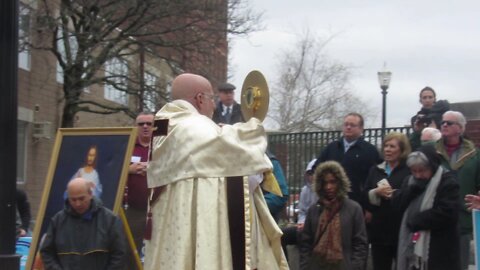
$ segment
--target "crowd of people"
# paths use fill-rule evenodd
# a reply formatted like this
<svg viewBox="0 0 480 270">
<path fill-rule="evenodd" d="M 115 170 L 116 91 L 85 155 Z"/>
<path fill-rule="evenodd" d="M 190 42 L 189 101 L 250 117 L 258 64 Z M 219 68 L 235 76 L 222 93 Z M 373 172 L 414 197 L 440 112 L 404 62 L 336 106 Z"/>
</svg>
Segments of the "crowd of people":
<svg viewBox="0 0 480 270">
<path fill-rule="evenodd" d="M 401 270 L 420 269 L 467 269 L 470 261 L 470 243 L 472 239 L 472 209 L 480 209 L 480 198 L 477 194 L 480 188 L 480 166 L 479 153 L 474 144 L 464 136 L 466 121 L 462 113 L 449 110 L 448 101 L 436 101 L 436 93 L 431 87 L 425 87 L 420 93 L 421 110 L 412 118 L 413 132 L 409 138 L 404 134 L 392 131 L 383 138 L 382 159 L 381 162 L 375 148 L 362 138 L 363 119 L 360 115 L 352 114 L 345 115 L 342 138 L 326 146 L 316 160 L 314 172 L 314 189 L 319 199 L 311 203 L 305 223 L 310 223 L 308 227 L 301 222 L 297 229 L 296 242 L 288 240 L 289 244 L 296 243 L 300 251 L 300 269 L 366 269 L 367 255 L 369 251 L 368 245 L 361 244 L 368 239 L 372 260 L 371 266 L 374 270 L 393 269 Z M 353 200 L 361 209 L 362 221 L 344 217 L 341 211 L 326 221 L 321 215 L 332 216 L 329 204 L 325 202 L 325 196 L 331 188 L 328 182 L 333 178 L 337 179 L 336 188 L 344 189 L 344 176 L 329 177 L 325 176 L 325 164 L 331 167 L 338 166 L 343 170 L 352 187 L 348 195 L 349 200 L 339 194 L 337 200 L 344 201 L 345 207 Z M 328 254 L 320 244 L 322 240 L 327 241 L 338 241 L 337 245 L 350 251 L 355 245 L 357 253 L 343 253 L 343 261 L 331 266 L 332 254 Z M 364 224 L 367 237 L 363 238 L 351 234 L 347 241 L 343 232 L 345 225 L 360 229 Z M 336 227 L 341 233 L 341 237 L 324 235 L 329 226 Z M 332 223 L 336 218 L 340 218 L 340 225 Z M 288 229 L 284 235 L 289 240 Z M 349 227 L 348 232 L 355 231 Z M 361 260 L 357 255 L 363 254 Z M 346 266 L 349 262 L 357 262 Z M 333 160 L 338 163 L 330 164 Z"/>
<path fill-rule="evenodd" d="M 155 114 L 141 113 L 135 120 L 138 136 L 130 166 L 124 201 L 126 217 L 137 253 L 145 254 L 143 269 L 290 269 L 285 253 L 287 245 L 297 245 L 300 256 L 298 266 L 301 270 L 314 269 L 366 270 L 369 255 L 374 270 L 400 270 L 427 269 L 464 270 L 468 268 L 472 233 L 471 209 L 480 209 L 480 154 L 473 143 L 464 136 L 466 121 L 462 113 L 449 110 L 448 101 L 436 101 L 436 92 L 429 86 L 420 91 L 421 110 L 411 119 L 414 131 L 410 137 L 398 132 L 385 134 L 380 152 L 363 137 L 364 121 L 362 115 L 352 112 L 343 117 L 342 138 L 328 144 L 315 159 L 309 160 L 304 173 L 305 184 L 300 193 L 299 215 L 295 225 L 281 228 L 277 223 L 289 197 L 287 183 L 279 160 L 267 150 L 266 133 L 261 122 L 254 118 L 244 121 L 239 106 L 233 99 L 235 87 L 227 83 L 219 86 L 217 101 L 211 83 L 202 76 L 186 73 L 176 77 L 172 84 L 171 101 Z M 130 269 L 135 266 L 127 261 L 132 259 L 119 218 L 104 207 L 85 177 L 78 176 L 68 183 L 65 208 L 53 217 L 39 249 L 46 269 Z M 168 133 L 159 137 L 152 135 L 157 119 L 168 119 Z"/>
</svg>

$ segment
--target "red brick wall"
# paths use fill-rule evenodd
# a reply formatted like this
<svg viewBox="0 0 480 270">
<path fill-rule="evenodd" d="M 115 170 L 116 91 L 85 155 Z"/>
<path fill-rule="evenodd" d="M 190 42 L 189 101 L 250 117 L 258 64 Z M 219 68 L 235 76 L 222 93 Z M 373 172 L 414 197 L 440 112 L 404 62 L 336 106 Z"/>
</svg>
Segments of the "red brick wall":
<svg viewBox="0 0 480 270">
<path fill-rule="evenodd" d="M 477 147 L 480 147 L 480 119 L 478 120 L 471 120 L 467 121 L 466 130 L 465 129 L 465 134 L 468 138 L 474 142 Z"/>
</svg>

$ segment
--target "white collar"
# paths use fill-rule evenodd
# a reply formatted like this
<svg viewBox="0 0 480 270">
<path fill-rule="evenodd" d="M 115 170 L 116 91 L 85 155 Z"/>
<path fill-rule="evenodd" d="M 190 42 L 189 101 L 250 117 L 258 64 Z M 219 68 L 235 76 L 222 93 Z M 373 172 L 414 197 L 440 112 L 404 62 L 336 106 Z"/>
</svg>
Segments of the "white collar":
<svg viewBox="0 0 480 270">
<path fill-rule="evenodd" d="M 355 140 L 351 142 L 349 142 L 344 138 L 343 137 L 344 149 L 345 152 L 358 141 L 358 138 Z"/>
<path fill-rule="evenodd" d="M 229 106 L 227 106 L 222 103 L 223 110 L 222 111 L 222 115 L 225 116 L 227 112 L 227 108 L 230 108 L 230 113 L 234 112 L 233 111 L 233 104 Z"/>
</svg>

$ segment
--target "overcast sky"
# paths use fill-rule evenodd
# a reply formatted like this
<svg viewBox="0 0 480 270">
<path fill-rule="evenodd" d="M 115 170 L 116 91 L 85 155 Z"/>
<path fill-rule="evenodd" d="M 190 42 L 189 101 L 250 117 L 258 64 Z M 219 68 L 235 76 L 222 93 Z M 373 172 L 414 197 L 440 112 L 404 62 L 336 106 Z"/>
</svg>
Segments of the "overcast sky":
<svg viewBox="0 0 480 270">
<path fill-rule="evenodd" d="M 377 72 L 383 69 L 383 63 L 387 62 L 387 69 L 393 73 L 387 97 L 387 126 L 402 126 L 409 123 L 409 118 L 419 110 L 418 93 L 426 85 L 433 87 L 436 91 L 439 99 L 446 99 L 451 102 L 480 101 L 479 83 L 480 77 L 479 67 L 480 61 L 480 1 L 476 0 L 461 1 L 431 0 L 412 1 L 334 0 L 301 0 L 297 1 L 275 0 L 250 0 L 253 7 L 264 12 L 265 30 L 253 34 L 248 38 L 233 38 L 230 56 L 232 69 L 230 72 L 231 80 L 237 87 L 236 95 L 238 99 L 243 81 L 250 70 L 259 70 L 266 76 L 268 84 L 272 85 L 276 72 L 277 59 L 282 50 L 291 46 L 302 31 L 307 28 L 318 35 L 327 37 L 332 34 L 337 35 L 327 47 L 327 55 L 353 68 L 352 85 L 353 91 L 367 101 L 378 114 L 375 123 L 366 123 L 370 127 L 379 127 L 381 120 L 381 105 L 382 97 L 377 78 Z"/>
</svg>

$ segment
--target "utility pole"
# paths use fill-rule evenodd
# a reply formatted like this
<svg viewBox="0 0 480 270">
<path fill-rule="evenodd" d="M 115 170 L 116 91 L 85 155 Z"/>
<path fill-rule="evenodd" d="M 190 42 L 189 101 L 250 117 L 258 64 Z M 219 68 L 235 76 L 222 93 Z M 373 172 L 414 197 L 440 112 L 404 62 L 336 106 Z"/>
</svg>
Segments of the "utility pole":
<svg viewBox="0 0 480 270">
<path fill-rule="evenodd" d="M 18 0 L 1 0 L 0 5 L 0 114 L 0 219 L 0 268 L 7 270 L 18 270 L 20 266 L 20 256 L 15 254 L 16 234 L 16 177 L 17 135 L 17 103 L 18 99 L 17 94 L 18 58 Z"/>
</svg>

